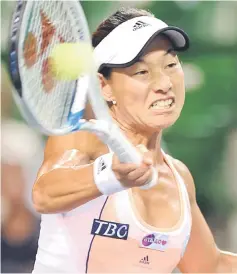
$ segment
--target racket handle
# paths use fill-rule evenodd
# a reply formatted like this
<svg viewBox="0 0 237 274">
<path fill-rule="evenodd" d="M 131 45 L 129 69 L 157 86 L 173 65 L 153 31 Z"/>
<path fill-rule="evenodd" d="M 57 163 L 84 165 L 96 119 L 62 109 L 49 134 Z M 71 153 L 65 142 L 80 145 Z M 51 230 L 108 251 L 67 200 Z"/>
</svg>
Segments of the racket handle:
<svg viewBox="0 0 237 274">
<path fill-rule="evenodd" d="M 142 161 L 142 157 L 140 153 L 136 149 L 126 138 L 121 132 L 118 126 L 107 122 L 102 120 L 92 120 L 89 122 L 84 122 L 80 125 L 80 129 L 89 131 L 95 133 L 104 143 L 108 144 L 110 148 L 118 157 L 121 162 L 126 163 L 131 163 L 140 164 Z M 153 175 L 151 180 L 145 185 L 139 188 L 144 189 L 149 189 L 157 183 L 157 172 L 153 167 Z"/>
<path fill-rule="evenodd" d="M 142 156 L 140 154 L 135 148 L 126 138 L 121 132 L 117 125 L 108 122 L 103 120 L 91 120 L 88 122 L 84 120 L 80 120 L 79 122 L 83 122 L 81 125 L 80 126 L 80 130 L 86 130 L 95 133 L 102 141 L 103 142 L 107 144 L 110 148 L 118 157 L 121 162 L 126 163 L 133 163 L 140 164 L 142 160 Z"/>
<path fill-rule="evenodd" d="M 120 131 L 115 124 L 111 129 L 109 137 L 106 141 L 110 148 L 117 156 L 122 163 L 130 163 L 141 164 L 142 160 L 142 156 L 137 150 L 126 138 Z"/>
</svg>

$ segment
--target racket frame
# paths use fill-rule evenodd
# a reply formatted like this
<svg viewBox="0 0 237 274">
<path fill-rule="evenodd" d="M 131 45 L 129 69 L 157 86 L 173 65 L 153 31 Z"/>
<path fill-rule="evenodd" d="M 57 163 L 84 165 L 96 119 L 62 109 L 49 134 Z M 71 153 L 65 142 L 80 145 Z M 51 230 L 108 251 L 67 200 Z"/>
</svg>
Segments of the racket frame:
<svg viewBox="0 0 237 274">
<path fill-rule="evenodd" d="M 22 97 L 22 89 L 20 73 L 19 67 L 18 50 L 18 45 L 20 33 L 21 28 L 20 27 L 23 20 L 23 17 L 27 3 L 28 2 L 19 0 L 16 7 L 12 17 L 11 31 L 9 47 L 10 51 L 9 52 L 9 63 L 8 61 L 9 66 L 10 76 L 13 84 L 19 96 Z"/>
<path fill-rule="evenodd" d="M 12 83 L 14 87 L 12 91 L 13 97 L 23 117 L 27 122 L 30 126 L 36 129 L 46 135 L 62 135 L 67 134 L 75 130 L 75 125 L 73 125 L 59 129 L 51 130 L 46 129 L 46 127 L 42 126 L 38 119 L 33 113 L 27 102 L 24 98 L 24 94 L 22 85 L 21 76 L 19 65 L 19 42 L 22 41 L 21 34 L 22 36 L 21 26 L 23 22 L 25 13 L 28 10 L 30 10 L 34 2 L 35 1 L 26 1 L 18 0 L 16 4 L 15 10 L 12 16 L 12 20 L 10 34 L 8 61 L 8 66 Z M 75 1 L 69 1 L 76 7 L 79 6 L 73 2 Z M 75 89 L 73 97 L 75 97 L 76 89 Z M 83 116 L 83 112 L 81 112 L 81 117 Z"/>
</svg>

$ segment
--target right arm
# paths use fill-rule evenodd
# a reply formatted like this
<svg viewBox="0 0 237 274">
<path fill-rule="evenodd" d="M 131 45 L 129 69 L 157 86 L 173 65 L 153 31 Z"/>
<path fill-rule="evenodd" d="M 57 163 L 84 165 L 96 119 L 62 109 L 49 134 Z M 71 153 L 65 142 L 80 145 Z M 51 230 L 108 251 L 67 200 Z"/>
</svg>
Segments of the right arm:
<svg viewBox="0 0 237 274">
<path fill-rule="evenodd" d="M 102 195 L 95 182 L 94 173 L 94 160 L 103 155 L 109 152 L 107 146 L 102 143 L 95 135 L 87 132 L 80 131 L 65 136 L 49 137 L 45 150 L 45 158 L 37 177 L 32 193 L 34 206 L 39 213 L 56 213 L 69 211 L 90 201 Z M 116 178 L 124 188 L 137 187 L 145 184 L 150 180 L 152 172 L 151 166 L 152 164 L 150 157 L 144 155 L 142 164 L 138 165 L 131 163 L 121 163 L 117 157 L 113 155 L 111 170 L 114 174 Z M 142 155 L 144 150 L 140 148 Z"/>
<path fill-rule="evenodd" d="M 87 132 L 77 132 L 63 136 L 53 136 L 48 139 L 45 150 L 45 157 L 42 165 L 39 171 L 32 193 L 35 210 L 41 213 L 53 213 L 69 211 L 101 195 L 94 182 L 93 175 L 93 160 L 103 154 L 108 153 L 108 149 L 103 143 L 99 141 L 97 137 Z"/>
</svg>

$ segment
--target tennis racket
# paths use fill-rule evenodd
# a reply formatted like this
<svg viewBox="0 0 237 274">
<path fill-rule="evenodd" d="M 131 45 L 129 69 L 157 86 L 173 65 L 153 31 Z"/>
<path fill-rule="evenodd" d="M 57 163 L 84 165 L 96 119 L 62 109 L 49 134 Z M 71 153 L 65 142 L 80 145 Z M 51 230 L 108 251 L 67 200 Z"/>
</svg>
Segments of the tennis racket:
<svg viewBox="0 0 237 274">
<path fill-rule="evenodd" d="M 15 88 L 13 92 L 14 97 L 25 120 L 32 126 L 44 134 L 49 135 L 63 135 L 80 130 L 86 130 L 95 133 L 102 141 L 110 146 L 110 147 L 119 158 L 121 162 L 126 162 L 141 163 L 142 158 L 133 145 L 129 142 L 116 125 L 109 114 L 107 105 L 101 95 L 98 81 L 96 68 L 89 73 L 81 76 L 75 81 L 60 81 L 54 78 L 50 69 L 50 55 L 55 46 L 60 43 L 73 43 L 86 42 L 91 44 L 91 40 L 87 22 L 82 8 L 79 1 L 73 0 L 68 1 L 18 1 L 13 17 L 10 42 L 10 70 L 11 78 Z M 94 122 L 83 120 L 83 116 L 87 100 L 88 97 L 96 118 Z"/>
</svg>

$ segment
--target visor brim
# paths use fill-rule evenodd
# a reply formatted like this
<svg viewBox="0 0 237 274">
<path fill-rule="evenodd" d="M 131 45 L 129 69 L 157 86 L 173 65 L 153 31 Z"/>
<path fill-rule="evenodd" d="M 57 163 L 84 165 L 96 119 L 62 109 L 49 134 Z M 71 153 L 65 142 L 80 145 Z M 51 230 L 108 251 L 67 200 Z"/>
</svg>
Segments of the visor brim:
<svg viewBox="0 0 237 274">
<path fill-rule="evenodd" d="M 189 48 L 190 44 L 189 37 L 182 29 L 175 27 L 170 26 L 159 30 L 155 32 L 150 36 L 148 40 L 144 41 L 141 45 L 141 49 L 136 55 L 131 57 L 128 61 L 123 63 L 119 63 L 113 62 L 113 60 L 109 63 L 104 63 L 99 66 L 98 71 L 99 72 L 101 72 L 105 67 L 108 68 L 121 68 L 128 67 L 134 64 L 143 54 L 148 45 L 152 42 L 154 38 L 161 34 L 162 34 L 166 35 L 172 44 L 174 48 L 175 51 L 180 52 L 185 51 Z"/>
</svg>

